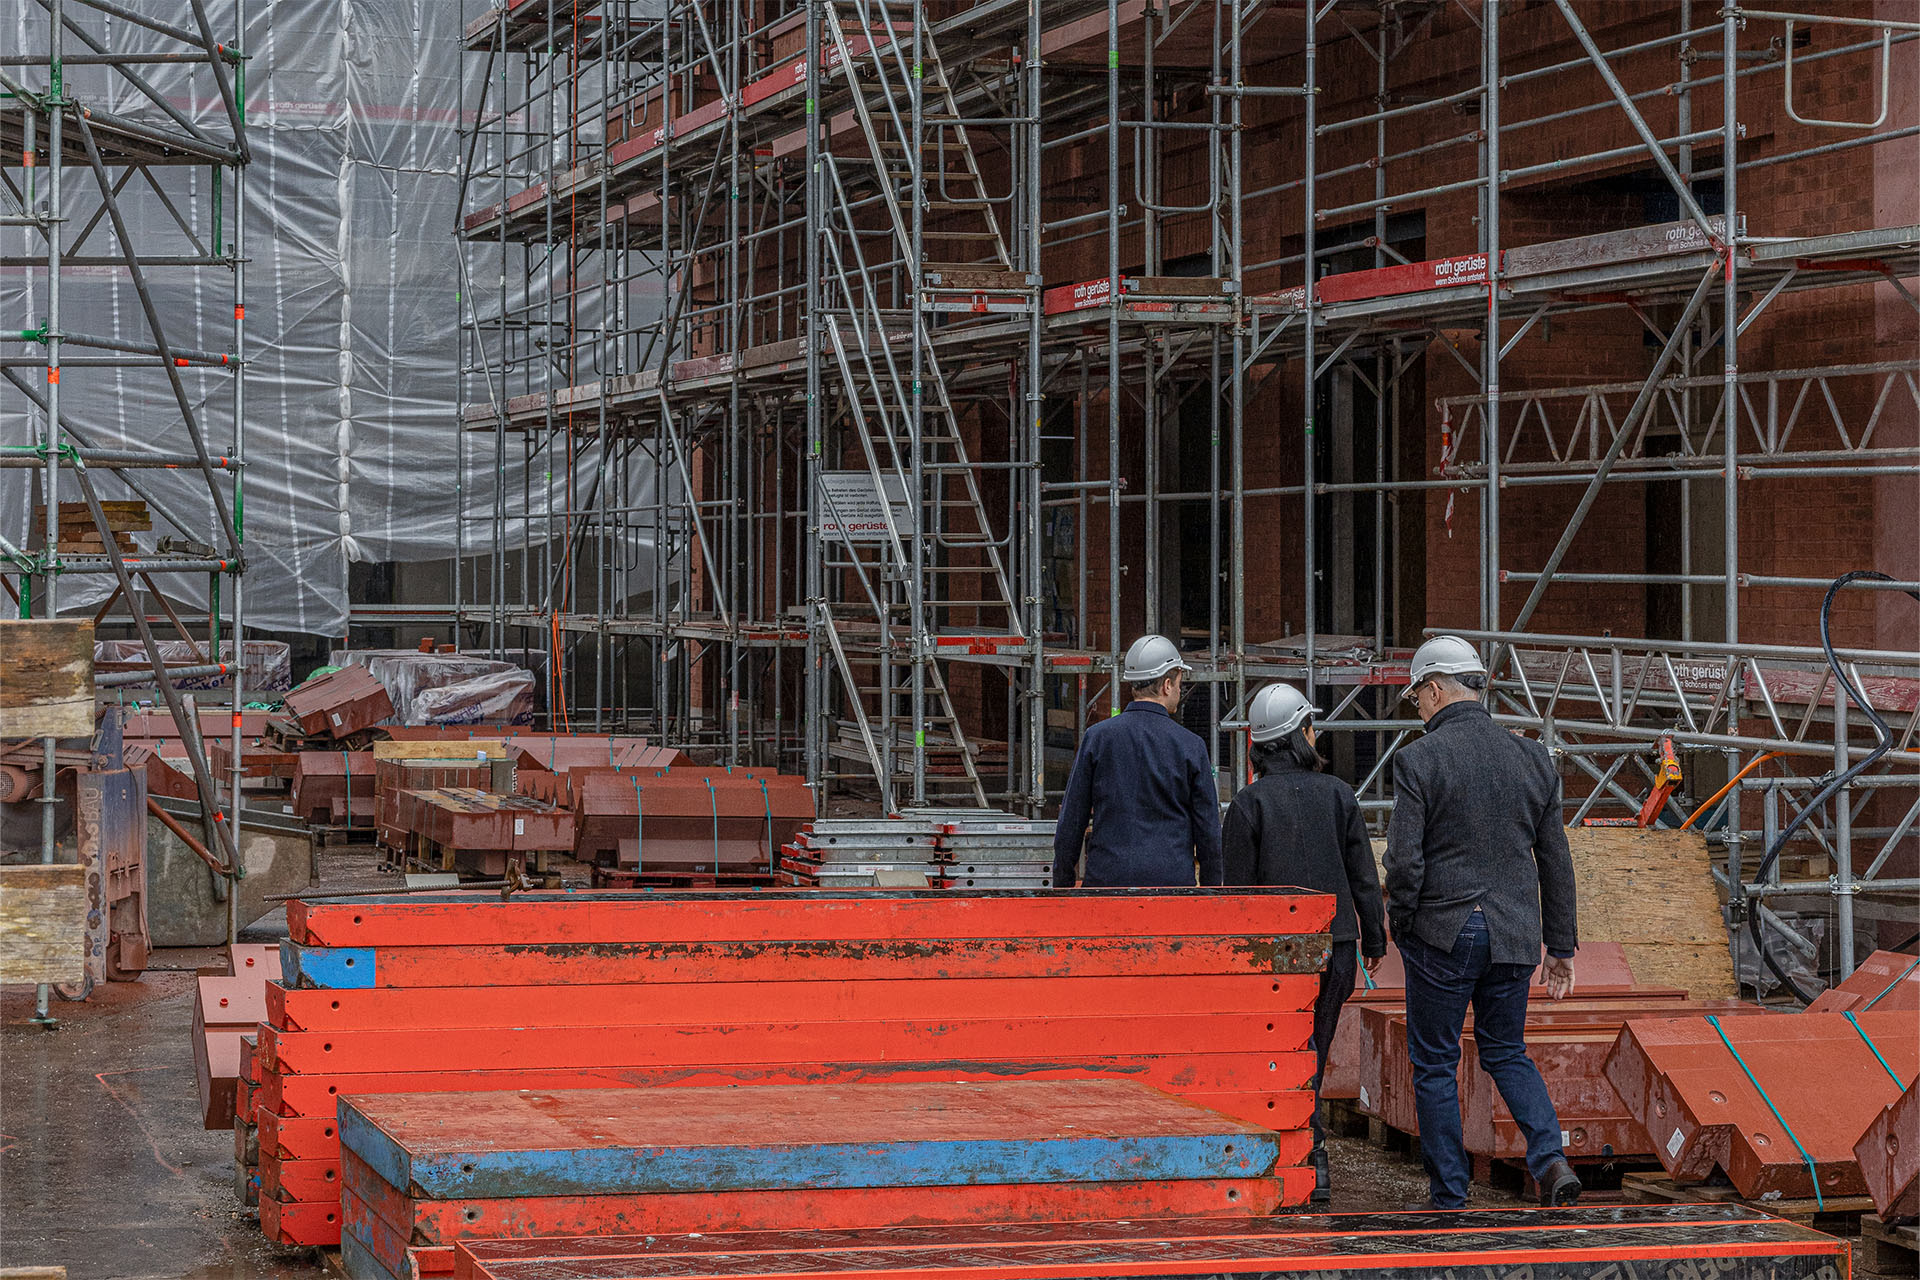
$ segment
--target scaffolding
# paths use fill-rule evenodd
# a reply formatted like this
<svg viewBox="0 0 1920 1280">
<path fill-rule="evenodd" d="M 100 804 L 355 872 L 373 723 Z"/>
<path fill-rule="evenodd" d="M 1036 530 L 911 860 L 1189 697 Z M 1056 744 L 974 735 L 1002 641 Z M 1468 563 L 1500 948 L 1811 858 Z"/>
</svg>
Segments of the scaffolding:
<svg viewBox="0 0 1920 1280">
<path fill-rule="evenodd" d="M 0 582 L 20 618 L 55 617 L 63 607 L 63 579 L 105 576 L 113 582 L 94 622 L 109 620 L 117 603 L 132 617 L 149 669 L 97 675 L 97 686 L 155 688 L 174 717 L 208 821 L 208 840 L 232 882 L 240 818 L 240 716 L 234 714 L 228 796 L 209 768 L 196 718 L 176 681 L 223 682 L 237 714 L 243 696 L 241 652 L 243 540 L 241 479 L 245 455 L 243 174 L 247 163 L 242 4 L 233 6 L 233 36 L 218 37 L 201 0 L 161 18 L 102 0 L 43 0 L 39 13 L 19 17 L 27 39 L 0 58 L 1 227 L 20 229 L 0 257 L 0 269 L 32 278 L 37 314 L 9 318 L 0 360 L 0 468 L 30 471 L 44 538 L 20 548 L 0 537 Z M 112 447 L 62 404 L 76 387 L 107 382 L 129 403 L 180 416 L 186 449 Z M 152 550 L 125 551 L 104 504 L 125 490 L 170 530 Z M 193 636 L 171 605 L 184 575 L 205 577 L 209 600 L 204 639 Z M 42 861 L 54 861 L 57 742 L 42 742 Z M 201 660 L 168 666 L 139 592 L 142 586 Z M 71 312 L 99 318 L 102 280 L 137 317 L 96 333 L 70 325 Z M 185 504 L 160 492 L 150 479 L 159 469 L 189 474 L 205 483 Z M 73 550 L 61 518 L 63 495 L 77 495 L 84 509 L 69 527 L 88 526 L 99 549 Z M 187 219 L 189 182 L 210 183 L 209 217 L 202 226 Z M 222 417 L 230 419 L 230 441 L 213 438 Z M 163 425 L 147 433 L 153 441 L 174 433 Z M 38 1014 L 47 1016 L 47 990 L 41 988 Z"/>
<path fill-rule="evenodd" d="M 1247 768 L 1239 711 L 1262 680 L 1296 679 L 1315 697 L 1372 814 L 1389 807 L 1392 753 L 1418 726 L 1395 712 L 1405 652 L 1427 625 L 1414 544 L 1435 535 L 1472 576 L 1474 637 L 1495 661 L 1494 709 L 1568 761 L 1570 815 L 1641 808 L 1663 734 L 1728 778 L 1764 752 L 1851 760 L 1872 728 L 1855 718 L 1806 632 L 1839 561 L 1814 574 L 1757 573 L 1740 561 L 1743 494 L 1768 482 L 1880 483 L 1920 474 L 1920 363 L 1911 347 L 1778 368 L 1748 358 L 1790 301 L 1869 286 L 1913 309 L 1920 228 L 1872 221 L 1796 235 L 1747 224 L 1741 197 L 1790 172 L 1839 192 L 1920 134 L 1892 105 L 1920 27 L 1855 3 L 1819 11 L 1552 3 L 963 0 L 513 0 L 473 16 L 466 48 L 486 69 L 463 149 L 463 441 L 556 464 L 587 440 L 660 476 L 645 502 L 611 478 L 515 521 L 509 493 L 470 493 L 454 619 L 493 648 L 547 648 L 557 705 L 723 759 L 804 770 L 822 803 L 862 790 L 888 812 L 934 802 L 1041 812 L 1090 716 L 1120 708 L 1119 655 L 1137 633 L 1167 630 L 1191 652 L 1201 690 L 1185 711 L 1231 787 Z M 1842 872 L 1812 888 L 1849 946 L 1857 902 L 1914 889 L 1883 875 L 1920 814 L 1920 656 L 1910 638 L 1846 658 L 1895 724 L 1888 748 L 1812 825 Z M 1575 572 L 1568 558 L 1597 508 L 1649 485 L 1671 495 L 1670 565 Z M 1516 201 L 1633 174 L 1641 211 L 1579 235 L 1502 225 Z M 1778 886 L 1746 885 L 1740 850 L 1769 834 L 1739 797 L 1759 785 L 1773 807 L 1820 790 L 1810 777 L 1745 779 L 1712 814 L 1735 919 Z M 1663 593 L 1666 638 L 1615 641 L 1537 625 L 1622 591 Z M 1636 347 L 1612 379 L 1550 371 L 1554 328 Z M 1797 634 L 1743 624 L 1744 603 L 1788 591 L 1805 604 Z M 1446 257 L 1425 251 L 1450 217 L 1474 231 Z M 1864 882 L 1852 877 L 1854 841 L 1881 841 Z M 1470 551 L 1450 551 L 1456 504 L 1473 525 Z M 637 536 L 656 548 L 646 575 L 622 556 Z M 1275 636 L 1267 596 L 1289 600 L 1290 634 Z M 1578 495 L 1541 516 L 1543 493 Z"/>
</svg>

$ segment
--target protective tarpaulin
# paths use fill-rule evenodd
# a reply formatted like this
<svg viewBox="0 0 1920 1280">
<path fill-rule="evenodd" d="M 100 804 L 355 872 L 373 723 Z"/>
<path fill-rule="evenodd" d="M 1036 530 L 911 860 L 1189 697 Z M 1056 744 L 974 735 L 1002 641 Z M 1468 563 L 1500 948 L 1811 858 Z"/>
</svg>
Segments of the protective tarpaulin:
<svg viewBox="0 0 1920 1280">
<path fill-rule="evenodd" d="M 346 632 L 348 562 L 444 559 L 456 553 L 461 486 L 467 493 L 466 554 L 491 550 L 492 525 L 470 518 L 491 511 L 496 484 L 505 493 L 504 542 L 514 548 L 560 536 L 568 470 L 539 454 L 528 469 L 519 439 L 510 440 L 499 470 L 491 435 L 460 432 L 459 316 L 481 314 L 460 290 L 462 252 L 479 280 L 498 277 L 488 251 L 455 241 L 461 102 L 474 103 L 481 61 L 462 52 L 459 32 L 481 5 L 409 0 L 249 0 L 245 97 L 252 158 L 243 178 L 245 289 L 245 620 L 249 626 L 339 636 Z M 61 415 L 89 446 L 187 453 L 191 443 L 169 382 L 159 369 L 71 368 L 61 378 Z M 232 349 L 231 280 L 225 269 L 151 269 L 148 283 L 171 343 L 215 352 Z M 95 266 L 63 272 L 62 329 L 150 343 L 150 331 L 125 267 Z M 207 487 L 197 472 L 143 470 L 132 475 L 145 494 L 130 495 L 118 479 L 97 472 L 102 499 L 148 496 L 156 508 L 153 532 L 135 535 L 143 550 L 167 535 L 220 545 Z M 217 137 L 230 131 L 209 75 L 162 63 L 136 68 L 166 100 Z M 139 176 L 119 196 L 142 253 L 194 253 L 197 245 Z M 229 375 L 191 368 L 179 375 L 212 454 L 233 451 L 235 404 Z M 70 67 L 69 93 L 130 117 L 174 127 L 148 99 L 108 67 Z M 150 170 L 205 252 L 215 227 L 213 186 L 206 168 Z M 42 324 L 48 307 L 45 269 L 0 267 L 0 332 Z M 30 472 L 0 470 L 0 535 L 25 548 L 36 490 Z M 0 444 L 28 444 L 45 431 L 39 408 L 11 384 L 0 381 Z M 178 50 L 177 42 L 90 11 L 73 10 L 73 18 L 115 50 Z M 92 171 L 69 166 L 62 188 L 70 245 L 101 204 Z M 45 12 L 24 3 L 0 9 L 0 48 L 44 50 Z M 199 574 L 155 578 L 169 597 L 204 610 L 208 579 Z M 66 579 L 59 592 L 62 610 L 99 603 L 111 579 Z M 575 495 L 589 492 L 603 465 L 600 447 L 589 441 L 574 450 Z M 44 255 L 45 244 L 33 229 L 0 226 L 0 255 Z M 638 451 L 629 496 L 651 502 L 652 466 Z M 232 0 L 208 4 L 215 32 L 233 30 Z M 108 254 L 113 242 L 104 221 L 78 252 Z M 652 540 L 630 532 L 643 567 Z M 18 68 L 30 85 L 44 86 L 45 71 Z M 5 355 L 38 354 L 8 342 Z"/>
</svg>

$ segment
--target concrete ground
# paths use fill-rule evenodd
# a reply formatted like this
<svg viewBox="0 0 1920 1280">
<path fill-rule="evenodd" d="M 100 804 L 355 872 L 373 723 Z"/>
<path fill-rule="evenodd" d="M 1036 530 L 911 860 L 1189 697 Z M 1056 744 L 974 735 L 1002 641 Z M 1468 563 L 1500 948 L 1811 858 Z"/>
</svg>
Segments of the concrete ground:
<svg viewBox="0 0 1920 1280">
<path fill-rule="evenodd" d="M 71 1280 L 312 1280 L 328 1274 L 310 1252 L 270 1247 L 233 1191 L 232 1134 L 201 1129 L 190 1037 L 194 967 L 218 962 L 210 950 L 156 952 L 154 965 L 139 982 L 104 986 L 83 1003 L 53 1002 L 60 1026 L 49 1031 L 32 1024 L 32 991 L 11 989 L 0 997 L 0 1266 L 65 1265 Z M 1355 1140 L 1332 1140 L 1337 1210 L 1400 1209 L 1425 1198 L 1425 1179 L 1417 1164 Z M 392 886 L 392 878 L 378 875 L 370 849 L 328 851 L 321 866 L 329 889 Z M 284 914 L 277 912 L 247 931 L 247 941 L 284 937 Z M 1513 1206 L 1515 1199 L 1477 1187 L 1475 1205 Z"/>
</svg>

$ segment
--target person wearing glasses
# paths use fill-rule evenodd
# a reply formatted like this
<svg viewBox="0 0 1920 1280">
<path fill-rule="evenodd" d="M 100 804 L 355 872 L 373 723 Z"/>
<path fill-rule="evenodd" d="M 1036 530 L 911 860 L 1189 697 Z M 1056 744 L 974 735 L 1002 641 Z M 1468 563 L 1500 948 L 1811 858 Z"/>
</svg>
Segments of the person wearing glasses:
<svg viewBox="0 0 1920 1280">
<path fill-rule="evenodd" d="M 1091 726 L 1076 757 L 1056 823 L 1053 887 L 1188 887 L 1221 884 L 1219 797 L 1208 752 L 1202 739 L 1173 718 L 1184 694 L 1184 677 L 1191 669 L 1170 639 L 1148 634 L 1129 647 L 1120 677 L 1131 688 L 1131 699 L 1120 714 Z M 1084 843 L 1084 874 L 1077 872 Z"/>
<path fill-rule="evenodd" d="M 1479 1064 L 1492 1078 L 1527 1139 L 1527 1167 L 1548 1206 L 1576 1204 L 1582 1185 L 1565 1157 L 1556 1111 L 1524 1041 L 1530 978 L 1542 966 L 1549 997 L 1560 1000 L 1573 990 L 1577 928 L 1574 873 L 1562 815 L 1562 788 L 1557 768 L 1545 747 L 1500 727 L 1480 700 L 1488 674 L 1473 646 L 1456 636 L 1436 636 L 1416 649 L 1406 695 L 1425 724 L 1425 734 L 1394 755 L 1394 798 L 1385 860 L 1388 927 L 1405 963 L 1407 1028 L 1423 1162 L 1429 1175 L 1431 1208 L 1460 1208 L 1466 1201 L 1471 1169 L 1463 1144 L 1456 1076 L 1465 1014 L 1472 1007 Z"/>
<path fill-rule="evenodd" d="M 1236 886 L 1295 886 L 1333 895 L 1337 901 L 1329 932 L 1332 946 L 1315 1001 L 1312 1043 L 1315 1054 L 1312 1166 L 1316 1174 L 1311 1203 L 1325 1204 L 1332 1195 L 1319 1092 L 1340 1011 L 1352 991 L 1360 963 L 1371 973 L 1385 954 L 1382 895 L 1365 823 L 1352 787 L 1327 771 L 1316 747 L 1313 704 L 1296 688 L 1277 682 L 1260 690 L 1249 705 L 1250 761 L 1258 779 L 1237 793 L 1223 821 L 1224 884 Z"/>
</svg>

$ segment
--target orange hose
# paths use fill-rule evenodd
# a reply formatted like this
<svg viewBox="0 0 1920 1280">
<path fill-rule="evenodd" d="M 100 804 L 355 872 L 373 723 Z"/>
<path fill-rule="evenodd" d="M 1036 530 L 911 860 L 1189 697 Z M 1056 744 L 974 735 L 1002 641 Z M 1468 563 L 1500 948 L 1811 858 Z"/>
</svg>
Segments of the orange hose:
<svg viewBox="0 0 1920 1280">
<path fill-rule="evenodd" d="M 1681 825 L 1680 830 L 1684 830 L 1692 826 L 1695 820 L 1731 791 L 1746 775 L 1760 765 L 1786 753 L 1778 752 L 1770 752 L 1758 756 L 1740 769 L 1728 782 L 1706 801 L 1697 807 Z"/>
</svg>

